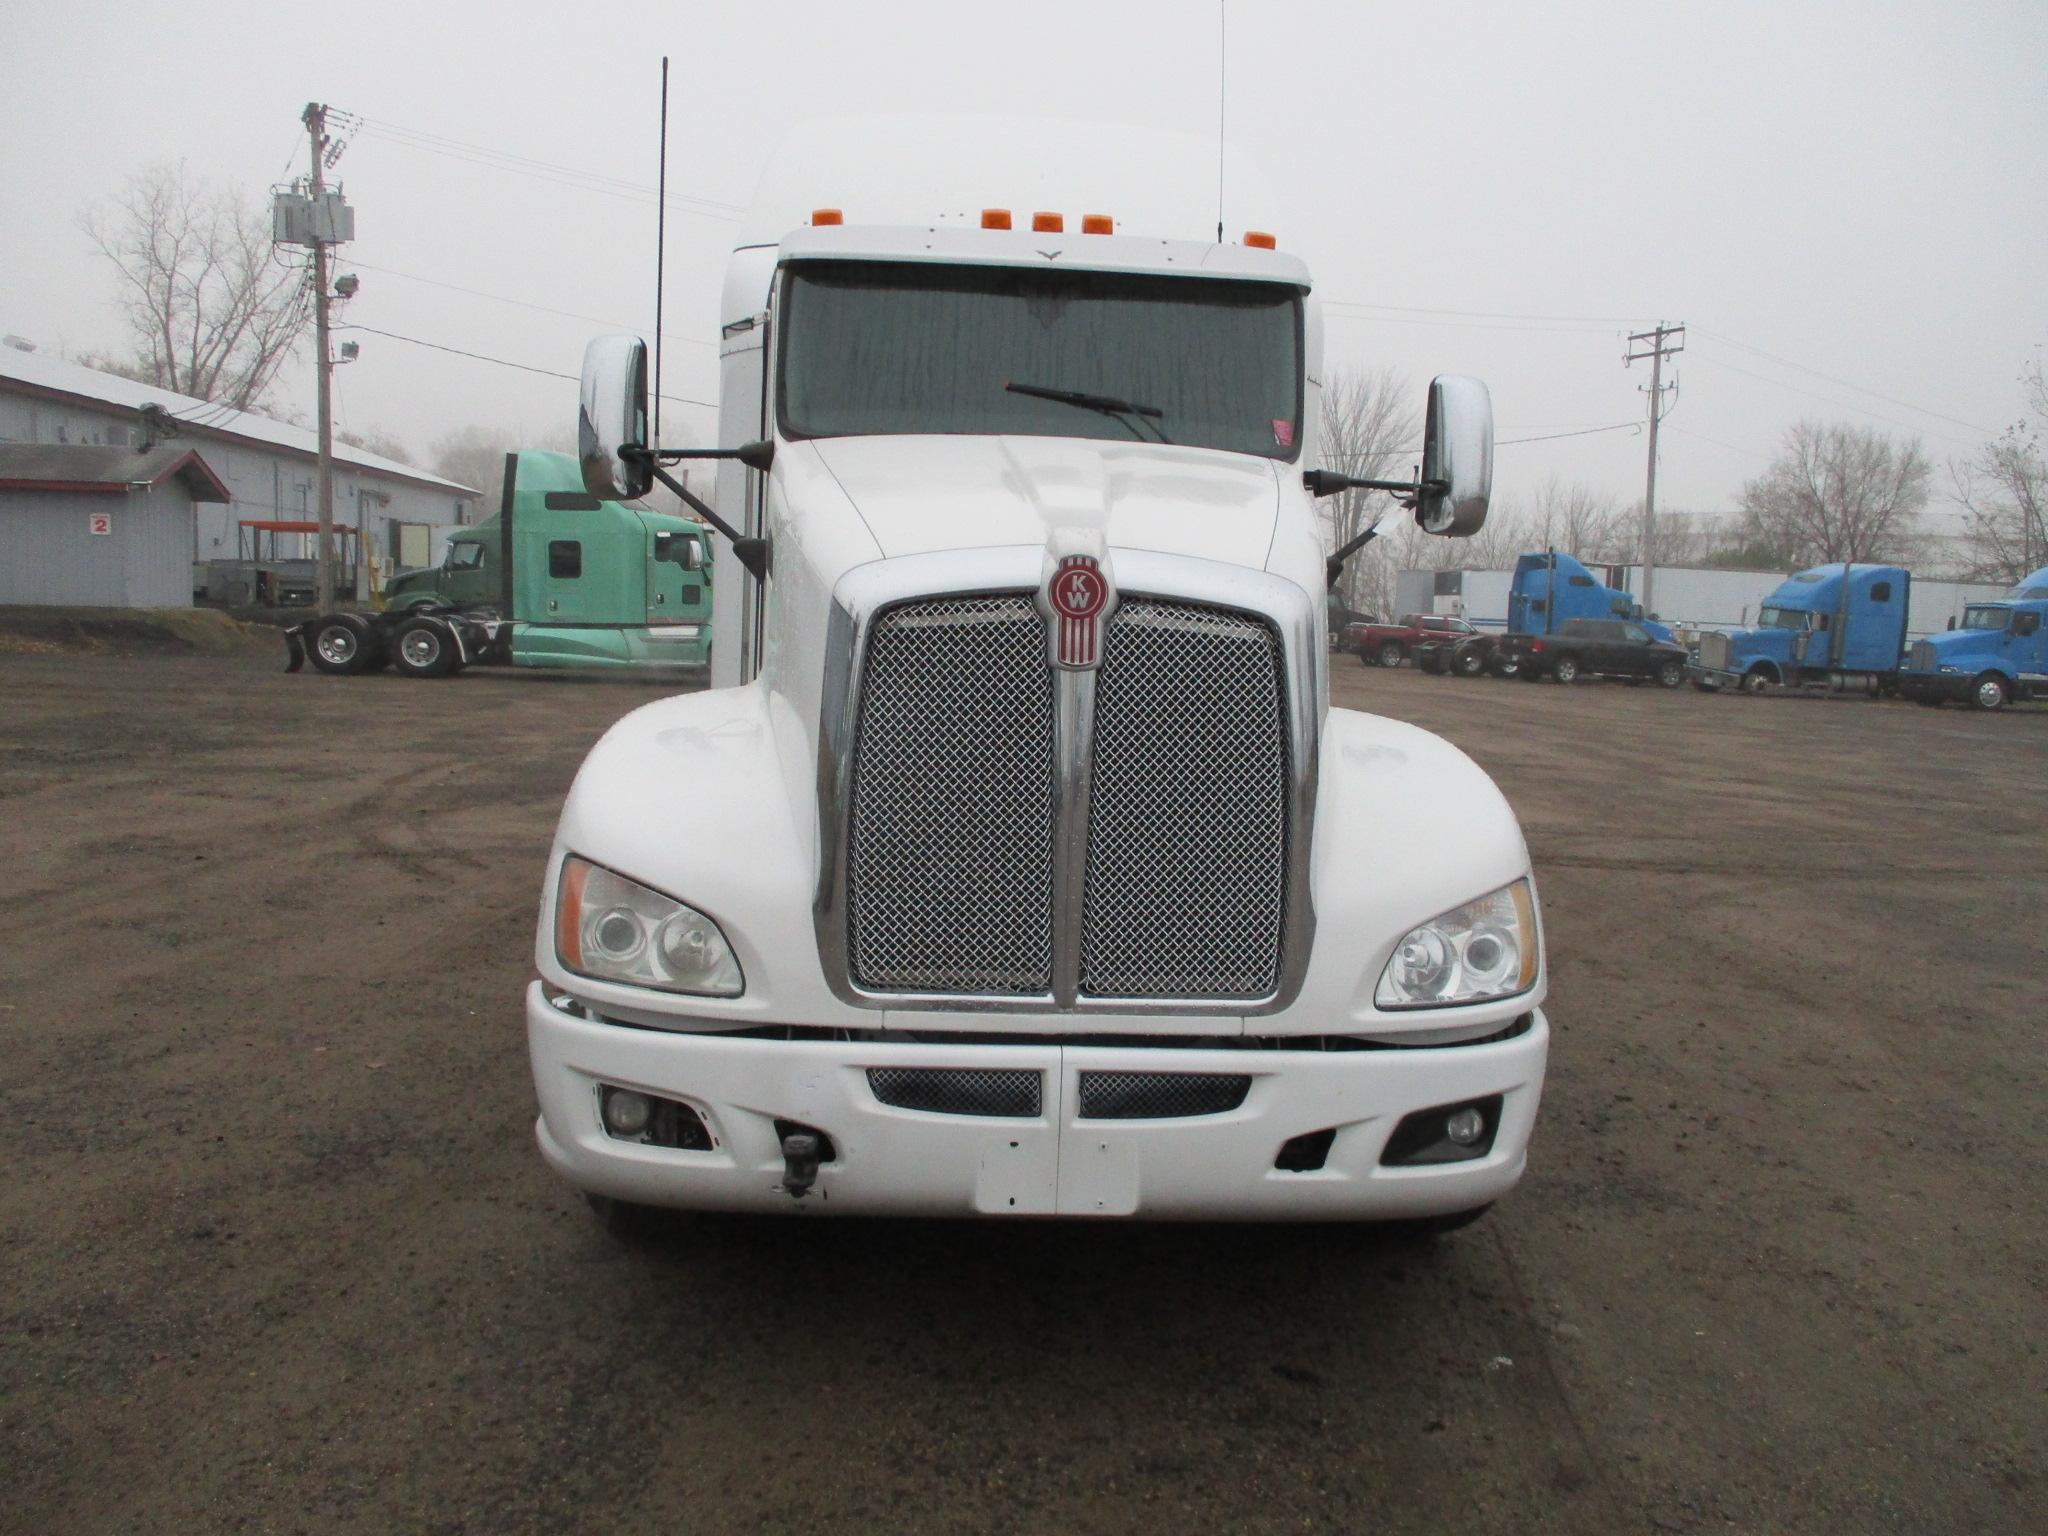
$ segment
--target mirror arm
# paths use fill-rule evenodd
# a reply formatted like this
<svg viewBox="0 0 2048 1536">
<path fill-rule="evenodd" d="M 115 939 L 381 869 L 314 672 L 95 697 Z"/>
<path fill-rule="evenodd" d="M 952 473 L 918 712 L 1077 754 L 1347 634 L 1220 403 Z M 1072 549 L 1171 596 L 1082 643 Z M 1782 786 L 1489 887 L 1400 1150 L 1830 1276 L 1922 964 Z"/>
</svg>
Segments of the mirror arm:
<svg viewBox="0 0 2048 1536">
<path fill-rule="evenodd" d="M 1334 590 L 1340 577 L 1344 565 L 1350 556 L 1379 536 L 1379 529 L 1375 526 L 1367 529 L 1338 548 L 1326 559 L 1326 571 L 1327 585 Z"/>
<path fill-rule="evenodd" d="M 728 540 L 741 564 L 759 581 L 765 581 L 768 567 L 768 542 L 764 539 L 744 537 L 730 526 L 707 504 L 690 492 L 685 485 L 662 468 L 655 454 L 644 449 L 626 449 L 626 457 L 647 456 L 653 476 Z M 712 450 L 698 456 L 738 457 L 737 451 Z"/>
<path fill-rule="evenodd" d="M 1421 493 L 1442 494 L 1448 490 L 1448 482 L 1440 480 L 1388 481 L 1350 477 L 1333 471 L 1320 469 L 1303 472 L 1303 483 L 1313 496 L 1320 498 L 1354 489 L 1388 491 L 1411 498 L 1404 505 L 1412 506 L 1412 499 Z"/>
<path fill-rule="evenodd" d="M 643 450 L 658 463 L 672 463 L 684 460 L 738 460 L 748 467 L 765 472 L 771 467 L 774 455 L 773 441 L 761 440 L 747 443 L 734 448 L 692 449 L 663 449 Z"/>
</svg>

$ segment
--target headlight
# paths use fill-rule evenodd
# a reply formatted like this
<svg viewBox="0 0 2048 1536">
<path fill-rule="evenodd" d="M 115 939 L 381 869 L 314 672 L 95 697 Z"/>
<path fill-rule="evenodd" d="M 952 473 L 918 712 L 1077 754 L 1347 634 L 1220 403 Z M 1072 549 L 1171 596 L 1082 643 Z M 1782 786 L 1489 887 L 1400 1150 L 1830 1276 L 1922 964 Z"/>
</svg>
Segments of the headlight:
<svg viewBox="0 0 2048 1536">
<path fill-rule="evenodd" d="M 1539 951 L 1532 890 L 1526 877 L 1411 930 L 1398 944 L 1377 985 L 1374 1004 L 1383 1009 L 1440 1007 L 1510 996 L 1530 989 L 1537 976 Z"/>
<path fill-rule="evenodd" d="M 591 977 L 697 995 L 727 997 L 740 995 L 745 987 L 738 962 L 717 924 L 704 913 L 572 854 L 565 859 L 558 887 L 555 929 L 557 958 L 569 970 Z"/>
</svg>

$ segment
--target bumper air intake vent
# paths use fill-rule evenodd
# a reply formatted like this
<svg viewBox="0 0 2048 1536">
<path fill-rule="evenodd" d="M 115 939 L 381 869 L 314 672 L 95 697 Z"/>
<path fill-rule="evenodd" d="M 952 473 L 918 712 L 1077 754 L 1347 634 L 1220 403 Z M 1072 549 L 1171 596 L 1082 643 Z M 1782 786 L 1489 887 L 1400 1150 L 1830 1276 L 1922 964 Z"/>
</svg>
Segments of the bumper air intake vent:
<svg viewBox="0 0 2048 1536">
<path fill-rule="evenodd" d="M 1002 1118 L 1037 1118 L 1042 1109 L 1042 1078 L 1038 1071 L 1018 1069 L 887 1068 L 868 1068 L 869 1087 L 879 1102 L 892 1107 L 931 1113 Z"/>
<path fill-rule="evenodd" d="M 1080 1073 L 1080 1119 L 1168 1119 L 1221 1114 L 1237 1109 L 1246 1099 L 1251 1079 L 1249 1075 L 1136 1072 L 1085 1072 Z"/>
</svg>

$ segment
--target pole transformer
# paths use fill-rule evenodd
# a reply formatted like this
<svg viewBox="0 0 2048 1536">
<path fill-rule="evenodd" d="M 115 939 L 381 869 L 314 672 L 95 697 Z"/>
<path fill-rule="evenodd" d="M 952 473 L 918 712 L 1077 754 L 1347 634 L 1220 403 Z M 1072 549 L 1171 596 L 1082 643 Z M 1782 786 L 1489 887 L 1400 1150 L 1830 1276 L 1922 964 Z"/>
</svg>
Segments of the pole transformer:
<svg viewBox="0 0 2048 1536">
<path fill-rule="evenodd" d="M 1665 357 L 1683 351 L 1684 324 L 1668 325 L 1660 321 L 1653 331 L 1631 334 L 1628 339 L 1632 349 L 1626 356 L 1624 365 L 1648 358 L 1653 364 L 1652 380 L 1648 390 L 1649 406 L 1648 462 L 1641 535 L 1640 565 L 1642 573 L 1638 599 L 1646 615 L 1651 611 L 1653 593 L 1655 493 L 1658 456 L 1659 423 L 1665 413 L 1663 401 L 1662 363 Z M 1648 350 L 1632 350 L 1644 346 Z"/>
</svg>

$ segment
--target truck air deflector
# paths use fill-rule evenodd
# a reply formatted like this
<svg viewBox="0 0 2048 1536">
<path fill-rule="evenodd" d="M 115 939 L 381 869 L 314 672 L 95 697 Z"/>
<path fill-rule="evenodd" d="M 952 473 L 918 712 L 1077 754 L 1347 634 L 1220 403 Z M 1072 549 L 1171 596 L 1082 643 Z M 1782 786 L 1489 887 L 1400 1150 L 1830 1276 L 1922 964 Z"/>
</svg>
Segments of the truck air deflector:
<svg viewBox="0 0 2048 1536">
<path fill-rule="evenodd" d="M 1308 864 L 1319 743 L 1312 599 L 1291 581 L 1217 562 L 1141 551 L 1112 551 L 1117 585 L 1128 597 L 1110 626 L 1102 673 L 1052 674 L 1042 629 L 1012 635 L 1038 584 L 1042 549 L 1010 547 L 914 556 L 860 567 L 840 580 L 831 614 L 820 738 L 820 870 L 813 918 L 827 980 L 844 1000 L 885 1009 L 1258 1014 L 1283 1009 L 1299 989 L 1313 930 Z M 900 665 L 936 655 L 967 668 L 905 681 Z M 941 897 L 963 883 L 993 898 L 978 910 Z M 1053 706 L 1049 761 L 1038 700 Z M 1092 707 L 1098 688 L 1110 700 L 1110 717 Z M 1024 763 L 1045 763 L 1041 778 L 1026 779 Z"/>
</svg>

